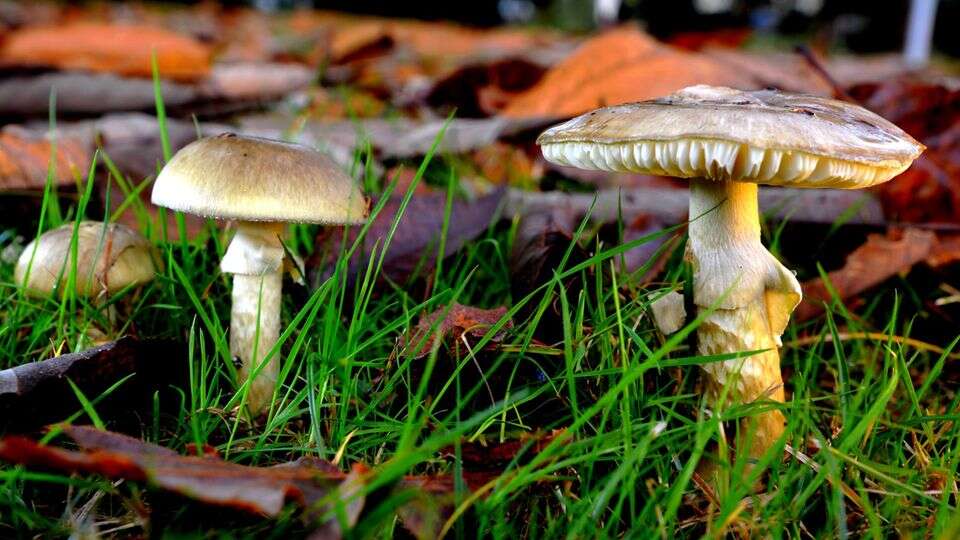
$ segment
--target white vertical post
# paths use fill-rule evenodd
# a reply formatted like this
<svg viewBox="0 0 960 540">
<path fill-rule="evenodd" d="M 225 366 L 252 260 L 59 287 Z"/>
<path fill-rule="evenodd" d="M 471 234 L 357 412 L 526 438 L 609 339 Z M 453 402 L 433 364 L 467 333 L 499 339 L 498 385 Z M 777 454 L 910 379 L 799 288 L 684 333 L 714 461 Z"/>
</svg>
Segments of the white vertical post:
<svg viewBox="0 0 960 540">
<path fill-rule="evenodd" d="M 912 0 L 908 17 L 903 56 L 905 64 L 910 68 L 921 68 L 927 65 L 930 55 L 934 24 L 937 8 L 938 0 Z"/>
</svg>

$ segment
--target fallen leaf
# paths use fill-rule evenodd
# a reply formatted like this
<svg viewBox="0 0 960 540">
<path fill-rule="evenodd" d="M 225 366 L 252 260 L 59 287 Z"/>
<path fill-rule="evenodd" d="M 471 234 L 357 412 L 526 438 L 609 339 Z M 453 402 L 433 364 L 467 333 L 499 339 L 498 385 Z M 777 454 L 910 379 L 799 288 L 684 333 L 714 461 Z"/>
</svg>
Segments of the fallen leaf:
<svg viewBox="0 0 960 540">
<path fill-rule="evenodd" d="M 427 104 L 434 108 L 449 112 L 455 110 L 459 118 L 475 118 L 495 115 L 520 93 L 530 88 L 540 80 L 546 71 L 546 67 L 525 59 L 512 57 L 489 62 L 462 66 L 445 75 L 434 83 L 425 98 Z"/>
<path fill-rule="evenodd" d="M 141 341 L 127 336 L 114 342 L 76 353 L 67 354 L 37 362 L 28 362 L 13 368 L 0 371 L 0 428 L 10 431 L 30 431 L 50 422 L 59 420 L 81 408 L 68 381 L 72 381 L 89 399 L 93 399 L 125 377 L 133 376 L 112 394 L 109 401 L 99 404 L 98 409 L 102 415 L 109 415 L 111 405 L 127 410 L 135 409 L 134 405 L 149 400 L 155 391 L 186 380 L 186 371 L 171 367 L 170 359 L 185 357 L 180 345 L 169 341 L 153 340 Z"/>
<path fill-rule="evenodd" d="M 933 268 L 937 268 L 951 264 L 960 261 L 960 234 L 956 233 L 938 233 L 936 242 L 925 262 Z"/>
<path fill-rule="evenodd" d="M 248 8 L 234 8 L 224 11 L 215 22 L 222 33 L 218 44 L 220 48 L 217 58 L 218 62 L 264 63 L 272 59 L 274 46 L 271 28 L 271 21 L 264 12 Z"/>
<path fill-rule="evenodd" d="M 830 282 L 840 299 L 845 300 L 861 293 L 885 281 L 898 274 L 909 271 L 914 265 L 925 260 L 931 254 L 936 242 L 936 235 L 932 232 L 908 227 L 900 234 L 870 235 L 865 243 L 849 254 L 843 267 L 827 274 Z M 808 320 L 822 312 L 824 303 L 829 303 L 832 298 L 823 279 L 817 278 L 802 284 L 803 300 L 794 313 L 793 318 L 798 321 Z"/>
<path fill-rule="evenodd" d="M 67 70 L 83 70 L 149 78 L 152 74 L 152 58 L 155 54 L 160 76 L 174 80 L 193 81 L 206 76 L 210 69 L 210 49 L 192 38 L 179 35 L 161 28 L 141 25 L 119 25 L 79 23 L 62 26 L 29 27 L 11 32 L 0 45 L 0 65 L 35 67 L 48 67 Z"/>
<path fill-rule="evenodd" d="M 707 57 L 734 70 L 748 75 L 759 84 L 765 82 L 769 85 L 786 91 L 830 96 L 832 91 L 830 84 L 817 74 L 800 55 L 787 53 L 761 53 L 715 47 L 709 47 L 701 52 Z"/>
<path fill-rule="evenodd" d="M 355 118 L 376 118 L 382 116 L 387 107 L 386 103 L 372 94 L 358 89 L 340 89 L 334 90 L 322 88 L 310 89 L 308 111 L 309 118 L 316 120 L 339 120 Z"/>
<path fill-rule="evenodd" d="M 454 303 L 449 306 L 442 307 L 431 313 L 422 317 L 415 328 L 410 333 L 405 341 L 406 345 L 414 348 L 413 356 L 419 358 L 429 354 L 434 345 L 435 336 L 447 343 L 454 349 L 460 349 L 462 339 L 475 342 L 483 338 L 494 324 L 500 321 L 507 313 L 507 307 L 500 307 L 489 309 L 480 308 Z M 505 324 L 488 342 L 492 345 L 501 342 L 507 330 L 513 327 L 512 321 L 508 320 Z"/>
<path fill-rule="evenodd" d="M 899 77 L 879 83 L 863 84 L 851 88 L 850 94 L 865 106 L 895 123 L 927 146 L 926 152 L 917 159 L 909 169 L 891 181 L 878 187 L 887 217 L 895 220 L 911 222 L 960 222 L 960 127 L 960 89 L 955 82 L 948 80 L 932 80 L 920 77 Z"/>
<path fill-rule="evenodd" d="M 482 178 L 495 184 L 507 184 L 517 186 L 527 185 L 531 184 L 534 178 L 534 163 L 523 149 L 516 146 L 498 141 L 473 152 L 472 160 Z"/>
<path fill-rule="evenodd" d="M 528 456 L 538 454 L 556 439 L 565 433 L 565 429 L 556 429 L 548 432 L 522 432 L 517 436 L 501 441 L 489 441 L 484 438 L 460 443 L 460 457 L 465 464 L 474 467 L 500 468 L 517 459 L 522 454 Z M 457 456 L 453 445 L 440 450 L 441 455 L 451 458 Z"/>
<path fill-rule="evenodd" d="M 39 133 L 13 125 L 4 127 L 0 134 L 0 191 L 43 188 L 46 182 L 52 155 L 52 147 L 44 132 Z M 69 136 L 57 136 L 56 141 L 56 151 L 55 172 L 53 179 L 54 185 L 74 185 L 77 178 L 85 178 L 91 159 L 91 145 L 85 140 Z"/>
<path fill-rule="evenodd" d="M 358 59 L 360 51 L 375 50 L 382 54 L 394 48 L 401 48 L 421 57 L 452 62 L 465 58 L 522 51 L 543 46 L 560 39 L 558 33 L 540 29 L 514 28 L 507 27 L 478 29 L 447 22 L 381 18 L 368 16 L 358 16 L 326 11 L 298 10 L 290 20 L 290 29 L 300 34 L 315 36 L 327 33 L 332 36 L 328 43 L 330 60 L 341 62 Z"/>
<path fill-rule="evenodd" d="M 659 97 L 693 84 L 707 84 L 745 88 L 759 86 L 754 79 L 698 53 L 687 52 L 662 44 L 639 30 L 629 27 L 620 27 L 588 40 L 566 59 L 550 69 L 539 83 L 516 97 L 503 110 L 502 114 L 511 117 L 525 117 L 555 115 L 567 117 L 576 115 L 598 107 Z"/>
<path fill-rule="evenodd" d="M 103 475 L 107 478 L 146 482 L 155 487 L 202 503 L 226 507 L 271 517 L 277 517 L 286 504 L 293 503 L 309 511 L 306 517 L 314 521 L 330 513 L 331 496 L 345 503 L 349 526 L 354 525 L 364 506 L 363 486 L 370 473 L 362 464 L 355 464 L 350 473 L 344 473 L 331 463 L 314 458 L 307 458 L 270 467 L 253 467 L 223 461 L 215 457 L 183 456 L 170 449 L 119 434 L 83 426 L 59 425 L 52 428 L 71 438 L 83 451 L 71 451 L 39 444 L 28 438 L 13 435 L 0 440 L 0 458 L 11 463 L 78 473 Z M 426 538 L 438 531 L 438 515 L 448 515 L 453 503 L 454 483 L 450 476 L 406 476 L 392 488 L 397 491 L 412 491 L 413 498 L 396 510 L 404 519 L 404 523 L 418 538 Z M 488 473 L 468 473 L 463 476 L 468 489 L 477 489 L 493 477 Z M 337 524 L 320 523 L 321 531 L 341 533 Z"/>
<path fill-rule="evenodd" d="M 90 427 L 65 425 L 55 427 L 72 439 L 87 452 L 76 452 L 40 445 L 29 439 L 10 436 L 0 442 L 0 458 L 9 462 L 90 474 L 100 474 L 109 478 L 148 482 L 152 485 L 204 503 L 226 506 L 268 516 L 277 516 L 289 500 L 307 508 L 333 491 L 346 478 L 346 474 L 335 469 L 300 466 L 260 468 L 241 465 L 206 457 L 182 456 L 172 450 L 120 434 L 97 430 Z"/>
</svg>

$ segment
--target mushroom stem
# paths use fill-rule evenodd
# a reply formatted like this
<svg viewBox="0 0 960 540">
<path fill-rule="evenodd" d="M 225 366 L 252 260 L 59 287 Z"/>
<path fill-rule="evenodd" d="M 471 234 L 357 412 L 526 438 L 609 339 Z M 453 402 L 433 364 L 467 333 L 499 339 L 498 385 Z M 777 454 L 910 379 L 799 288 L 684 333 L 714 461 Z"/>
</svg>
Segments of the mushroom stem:
<svg viewBox="0 0 960 540">
<path fill-rule="evenodd" d="M 278 340 L 279 335 L 282 280 L 283 248 L 279 238 L 283 228 L 281 223 L 238 222 L 237 232 L 227 250 L 221 263 L 221 270 L 234 274 L 233 283 L 230 334 L 230 355 L 240 359 L 239 382 L 251 378 L 247 395 L 247 408 L 251 416 L 256 416 L 268 409 L 273 396 L 279 370 L 279 354 L 274 355 L 265 365 L 259 366 Z"/>
<path fill-rule="evenodd" d="M 801 296 L 800 286 L 794 275 L 770 254 L 761 244 L 756 184 L 695 179 L 691 183 L 689 238 L 685 256 L 693 265 L 694 303 L 701 312 L 709 311 L 698 329 L 698 354 L 709 355 L 762 350 L 762 352 L 735 359 L 702 365 L 706 377 L 707 396 L 716 407 L 767 399 L 783 403 L 784 395 L 778 351 L 780 336 Z M 755 414 L 741 425 L 741 438 L 737 441 L 738 451 L 754 458 L 762 456 L 780 437 L 784 428 L 784 416 L 779 410 Z"/>
</svg>

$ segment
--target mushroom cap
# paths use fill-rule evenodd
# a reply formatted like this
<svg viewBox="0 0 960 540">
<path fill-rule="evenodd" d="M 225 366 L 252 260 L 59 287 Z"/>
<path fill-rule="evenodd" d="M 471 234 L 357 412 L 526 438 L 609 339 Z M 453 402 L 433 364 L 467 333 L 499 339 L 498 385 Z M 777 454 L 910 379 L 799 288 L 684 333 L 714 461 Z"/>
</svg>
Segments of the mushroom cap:
<svg viewBox="0 0 960 540">
<path fill-rule="evenodd" d="M 926 148 L 891 122 L 859 106 L 827 98 L 769 90 L 747 91 L 701 85 L 686 88 L 664 98 L 597 109 L 546 130 L 537 140 L 547 161 L 579 168 L 642 173 L 686 178 L 699 177 L 721 181 L 737 181 L 798 187 L 863 188 L 890 180 L 909 166 Z"/>
<path fill-rule="evenodd" d="M 77 233 L 77 256 L 76 293 L 82 296 L 93 297 L 104 291 L 109 294 L 129 286 L 142 284 L 151 281 L 159 267 L 151 243 L 136 231 L 122 224 L 106 224 L 94 221 L 79 222 Z M 67 223 L 42 235 L 27 245 L 17 261 L 14 274 L 15 282 L 23 286 L 29 293 L 40 296 L 50 296 L 67 280 L 71 270 L 71 245 L 74 223 Z"/>
<path fill-rule="evenodd" d="M 254 221 L 342 224 L 363 222 L 367 214 L 367 202 L 357 184 L 328 157 L 305 146 L 268 139 L 227 133 L 197 140 L 178 151 L 158 175 L 153 187 L 152 202 L 157 205 L 206 217 Z"/>
</svg>

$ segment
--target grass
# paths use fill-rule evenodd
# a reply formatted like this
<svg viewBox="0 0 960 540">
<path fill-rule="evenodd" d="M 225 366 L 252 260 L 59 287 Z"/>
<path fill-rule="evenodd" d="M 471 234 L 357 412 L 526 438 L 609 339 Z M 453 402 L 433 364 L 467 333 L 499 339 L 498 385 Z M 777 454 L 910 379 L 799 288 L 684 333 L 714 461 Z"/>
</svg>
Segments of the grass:
<svg viewBox="0 0 960 540">
<path fill-rule="evenodd" d="M 263 466 L 306 456 L 373 466 L 368 493 L 411 473 L 461 473 L 471 465 L 439 455 L 442 448 L 482 439 L 492 445 L 526 431 L 565 430 L 540 453 L 522 452 L 481 495 L 472 495 L 458 482 L 457 509 L 445 529 L 449 538 L 684 538 L 765 537 L 782 538 L 883 537 L 956 538 L 960 533 L 956 479 L 960 461 L 959 396 L 949 377 L 956 338 L 940 343 L 942 354 L 907 339 L 934 317 L 922 307 L 930 292 L 904 280 L 883 285 L 855 315 L 836 300 L 818 321 L 788 327 L 782 357 L 790 400 L 782 406 L 788 422 L 784 448 L 776 448 L 751 469 L 743 459 L 721 460 L 721 480 L 714 491 L 697 484 L 696 465 L 733 439 L 734 419 L 776 404 L 740 406 L 708 416 L 698 390 L 698 365 L 722 358 L 693 356 L 688 343 L 697 321 L 667 339 L 651 328 L 646 303 L 650 292 L 676 288 L 686 274 L 677 242 L 661 283 L 642 284 L 639 275 L 614 272 L 618 254 L 663 235 L 682 237 L 682 226 L 621 245 L 604 245 L 584 224 L 574 241 L 588 251 L 585 259 L 574 258 L 572 243 L 555 274 L 530 295 L 514 296 L 508 260 L 515 241 L 515 224 L 497 224 L 409 285 L 383 282 L 381 273 L 388 236 L 349 286 L 347 261 L 357 244 L 344 246 L 333 274 L 301 297 L 287 293 L 283 308 L 284 330 L 275 351 L 284 362 L 275 402 L 264 425 L 251 427 L 234 413 L 245 397 L 245 387 L 237 389 L 227 343 L 230 279 L 217 268 L 229 237 L 212 221 L 197 241 L 173 240 L 164 223 L 152 219 L 136 196 L 150 184 L 121 177 L 106 154 L 100 160 L 127 196 L 96 216 L 88 212 L 93 174 L 79 181 L 79 200 L 62 209 L 51 188 L 45 191 L 38 233 L 62 221 L 116 216 L 120 208 L 131 208 L 164 258 L 164 269 L 153 283 L 94 304 L 68 291 L 59 299 L 26 298 L 13 283 L 11 263 L 0 264 L 0 369 L 93 345 L 94 338 L 111 339 L 127 334 L 173 338 L 190 344 L 188 357 L 169 359 L 190 364 L 190 383 L 177 392 L 158 394 L 135 435 L 186 452 L 187 444 L 212 445 L 226 460 Z M 256 519 L 191 505 L 133 483 L 119 483 L 0 465 L 0 536 L 64 536 L 95 527 L 111 536 L 149 534 L 174 537 L 284 537 L 304 535 L 307 530 L 292 508 L 275 520 Z M 460 357 L 442 344 L 421 360 L 402 341 L 422 315 L 455 302 L 485 307 L 509 306 L 509 314 Z M 356 538 L 406 536 L 390 509 L 398 500 L 374 497 L 351 535 Z M 75 390 L 75 422 L 111 426 L 110 419 L 97 412 L 97 398 Z M 290 248 L 305 256 L 313 249 L 314 227 L 291 226 Z M 430 154 L 419 165 L 418 178 L 444 160 Z M 495 352 L 484 348 L 501 329 L 506 337 Z M 393 189 L 389 179 L 366 178 L 365 185 Z M 773 227 L 769 243 L 779 252 L 782 228 Z M 447 197 L 458 193 L 456 175 L 448 174 Z M 111 321 L 105 310 L 112 304 L 123 316 Z M 152 520 L 142 517 L 144 504 L 153 509 Z M 417 180 L 403 196 L 408 202 Z"/>
</svg>

